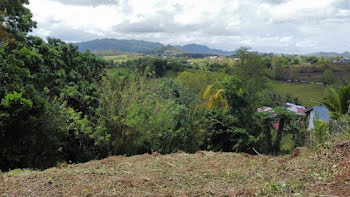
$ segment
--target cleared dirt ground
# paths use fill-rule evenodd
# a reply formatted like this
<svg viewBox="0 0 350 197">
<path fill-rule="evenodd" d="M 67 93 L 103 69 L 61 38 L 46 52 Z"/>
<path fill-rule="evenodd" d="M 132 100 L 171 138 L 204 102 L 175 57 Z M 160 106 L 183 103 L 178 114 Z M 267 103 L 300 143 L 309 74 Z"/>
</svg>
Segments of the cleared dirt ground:
<svg viewBox="0 0 350 197">
<path fill-rule="evenodd" d="M 339 196 L 350 196 L 350 143 L 339 143 L 333 147 L 316 151 L 312 151 L 306 148 L 298 148 L 292 154 L 281 157 L 276 157 L 230 153 L 198 152 L 194 154 L 179 153 L 167 155 L 161 155 L 157 153 L 141 155 L 132 157 L 115 156 L 99 161 L 92 161 L 87 163 L 71 165 L 61 164 L 56 167 L 43 171 L 15 170 L 0 174 L 0 196 L 318 196 L 322 195 Z"/>
</svg>

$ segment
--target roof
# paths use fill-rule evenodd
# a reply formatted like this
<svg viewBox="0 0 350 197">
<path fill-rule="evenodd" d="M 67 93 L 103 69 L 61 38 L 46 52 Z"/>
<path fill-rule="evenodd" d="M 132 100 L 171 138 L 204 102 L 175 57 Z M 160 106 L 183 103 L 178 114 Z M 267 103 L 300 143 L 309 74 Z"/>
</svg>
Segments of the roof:
<svg viewBox="0 0 350 197">
<path fill-rule="evenodd" d="M 311 113 L 314 113 L 317 118 L 321 120 L 329 121 L 332 119 L 329 116 L 329 110 L 324 106 L 315 106 L 311 108 Z"/>
<path fill-rule="evenodd" d="M 305 115 L 306 108 L 303 106 L 297 105 L 290 103 L 286 103 L 285 105 L 289 108 L 286 108 L 290 111 L 291 111 L 298 115 Z"/>
</svg>

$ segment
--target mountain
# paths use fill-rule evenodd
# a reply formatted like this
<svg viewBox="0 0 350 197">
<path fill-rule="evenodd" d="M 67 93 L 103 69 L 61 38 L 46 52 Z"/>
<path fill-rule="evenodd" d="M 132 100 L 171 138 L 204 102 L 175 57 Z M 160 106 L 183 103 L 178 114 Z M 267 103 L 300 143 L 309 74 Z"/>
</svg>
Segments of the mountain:
<svg viewBox="0 0 350 197">
<path fill-rule="evenodd" d="M 90 50 L 91 51 L 117 51 L 122 52 L 141 53 L 156 54 L 160 55 L 173 54 L 177 55 L 184 54 L 195 54 L 216 55 L 231 55 L 235 53 L 216 49 L 211 49 L 204 45 L 190 44 L 182 46 L 175 46 L 168 45 L 166 46 L 158 42 L 152 42 L 135 40 L 115 39 L 105 39 L 100 39 L 84 42 L 74 43 L 78 47 L 80 51 Z"/>
<path fill-rule="evenodd" d="M 333 52 L 317 52 L 315 53 L 305 55 L 308 56 L 325 57 L 337 57 L 342 56 L 348 58 L 350 58 L 350 52 L 339 53 Z"/>
<path fill-rule="evenodd" d="M 187 44 L 189 45 L 180 46 L 176 46 L 176 48 L 177 48 L 184 51 L 189 53 L 202 54 L 208 54 L 225 55 L 230 55 L 234 54 L 234 52 L 230 52 L 221 50 L 208 48 L 207 46 L 203 45 L 191 44 Z"/>
<path fill-rule="evenodd" d="M 143 41 L 134 40 L 116 39 L 97 39 L 99 40 L 94 40 L 86 42 L 75 43 L 76 47 L 77 45 L 79 49 L 81 51 L 89 50 L 91 51 L 112 50 L 116 50 L 122 52 L 127 52 L 142 53 L 159 48 L 163 47 L 164 45 L 160 43 Z"/>
<path fill-rule="evenodd" d="M 163 46 L 163 47 L 152 50 L 147 53 L 152 54 L 153 54 L 161 56 L 175 56 L 180 55 L 185 53 L 185 51 L 183 51 L 173 46 L 169 45 L 165 46 Z"/>
</svg>

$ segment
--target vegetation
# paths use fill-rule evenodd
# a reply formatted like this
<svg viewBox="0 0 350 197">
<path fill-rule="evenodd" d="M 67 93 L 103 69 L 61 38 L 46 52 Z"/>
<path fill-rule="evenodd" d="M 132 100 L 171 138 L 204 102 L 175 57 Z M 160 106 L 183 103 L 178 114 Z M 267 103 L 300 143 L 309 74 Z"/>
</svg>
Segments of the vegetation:
<svg viewBox="0 0 350 197">
<path fill-rule="evenodd" d="M 325 95 L 326 89 L 328 89 L 324 86 L 322 86 L 315 84 L 307 84 L 291 83 L 285 82 L 269 81 L 267 84 L 269 88 L 270 88 L 277 93 L 277 94 L 286 96 L 290 98 L 297 98 L 298 102 L 293 101 L 293 99 L 289 99 L 288 98 L 289 102 L 298 103 L 305 106 L 310 107 L 314 106 L 315 105 L 319 105 L 318 101 L 322 99 Z"/>
<path fill-rule="evenodd" d="M 322 75 L 322 81 L 327 84 L 331 84 L 335 83 L 336 80 L 334 72 L 331 70 L 328 69 L 324 71 Z"/>
<path fill-rule="evenodd" d="M 345 86 L 341 87 L 338 89 L 330 88 L 327 90 L 327 94 L 326 98 L 322 101 L 320 102 L 324 105 L 330 110 L 330 113 L 332 117 L 337 119 L 344 115 L 348 113 L 350 104 L 350 84 L 349 86 Z"/>
<path fill-rule="evenodd" d="M 346 77 L 350 70 L 347 64 L 333 64 L 330 59 L 292 55 L 259 54 L 243 47 L 230 56 L 223 57 L 217 56 L 206 57 L 211 50 L 202 46 L 192 45 L 183 48 L 205 51 L 206 55 L 188 54 L 171 46 L 156 47 L 162 44 L 120 40 L 100 40 L 88 44 L 117 42 L 127 45 L 131 42 L 135 44 L 127 47 L 131 51 L 140 50 L 147 54 L 121 53 L 115 50 L 106 51 L 80 52 L 77 46 L 52 38 L 42 39 L 28 34 L 37 25 L 27 7 L 29 0 L 0 0 L 0 169 L 7 172 L 0 172 L 0 195 L 27 196 L 70 195 L 86 196 L 95 195 L 178 195 L 201 196 L 209 195 L 246 196 L 335 195 L 344 196 L 348 194 L 350 173 L 347 164 L 350 160 L 350 87 Z M 333 120 L 329 122 L 316 120 L 314 130 L 307 130 L 307 117 L 291 111 L 285 106 L 287 102 L 308 107 L 321 104 L 327 107 Z M 329 84 L 316 83 L 311 80 Z"/>
</svg>

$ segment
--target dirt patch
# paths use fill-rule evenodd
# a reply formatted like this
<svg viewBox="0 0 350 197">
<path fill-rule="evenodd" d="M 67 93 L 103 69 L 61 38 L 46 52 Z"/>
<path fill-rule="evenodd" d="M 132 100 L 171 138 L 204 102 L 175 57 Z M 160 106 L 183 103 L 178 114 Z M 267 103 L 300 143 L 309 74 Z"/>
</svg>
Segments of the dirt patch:
<svg viewBox="0 0 350 197">
<path fill-rule="evenodd" d="M 126 158 L 123 156 L 112 156 L 107 158 L 103 160 L 102 159 L 102 163 L 107 164 L 114 163 L 115 162 L 124 160 Z"/>
<path fill-rule="evenodd" d="M 154 152 L 153 151 L 152 156 L 157 157 L 158 156 L 162 156 L 162 154 L 158 152 Z"/>
<path fill-rule="evenodd" d="M 283 164 L 284 163 L 292 160 L 300 156 L 300 155 L 302 151 L 300 148 L 295 148 L 293 152 L 291 153 L 289 157 L 280 158 L 278 161 L 279 164 Z"/>
<path fill-rule="evenodd" d="M 301 151 L 299 148 L 295 148 L 293 152 L 291 153 L 290 158 L 291 159 L 293 159 L 299 156 Z"/>
<path fill-rule="evenodd" d="M 237 191 L 233 193 L 233 196 L 241 197 L 245 197 L 256 196 L 249 190 L 241 190 Z"/>
<path fill-rule="evenodd" d="M 350 142 L 343 142 L 345 143 L 341 143 L 334 146 L 331 151 L 332 154 L 339 157 L 339 159 L 343 159 L 349 157 L 350 155 Z"/>
<path fill-rule="evenodd" d="M 65 168 L 69 165 L 65 162 L 61 163 L 59 163 L 56 167 L 56 168 L 61 169 Z"/>
<path fill-rule="evenodd" d="M 328 155 L 310 152 L 301 148 L 290 155 L 279 157 L 263 155 L 251 155 L 244 153 L 240 154 L 223 152 L 219 153 L 200 151 L 195 154 L 176 153 L 168 155 L 162 155 L 158 153 L 140 155 L 131 157 L 118 156 L 110 157 L 100 161 L 92 161 L 80 164 L 71 164 L 61 169 L 53 168 L 38 172 L 19 171 L 15 173 L 1 173 L 6 182 L 0 184 L 0 189 L 5 196 L 88 196 L 92 194 L 96 196 L 283 196 L 288 195 L 287 190 L 302 196 L 316 196 L 322 194 L 336 194 L 341 197 L 349 188 L 345 185 L 350 173 L 349 166 L 345 159 L 338 163 L 342 171 L 338 171 L 330 176 L 326 176 L 321 172 L 334 173 L 328 170 L 333 164 L 333 158 L 328 158 L 331 150 L 326 150 Z M 282 159 L 293 160 L 280 165 L 277 161 Z M 339 154 L 344 153 L 344 145 L 338 147 Z"/>
<path fill-rule="evenodd" d="M 341 143 L 336 145 L 333 147 L 331 152 L 336 164 L 337 164 L 339 171 L 336 176 L 335 179 L 334 183 L 331 184 L 330 188 L 332 192 L 332 194 L 339 196 L 349 196 L 350 194 L 350 142 L 344 142 L 346 143 Z"/>
</svg>

